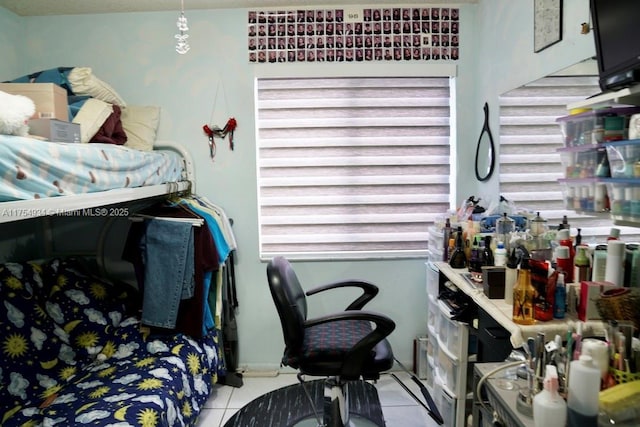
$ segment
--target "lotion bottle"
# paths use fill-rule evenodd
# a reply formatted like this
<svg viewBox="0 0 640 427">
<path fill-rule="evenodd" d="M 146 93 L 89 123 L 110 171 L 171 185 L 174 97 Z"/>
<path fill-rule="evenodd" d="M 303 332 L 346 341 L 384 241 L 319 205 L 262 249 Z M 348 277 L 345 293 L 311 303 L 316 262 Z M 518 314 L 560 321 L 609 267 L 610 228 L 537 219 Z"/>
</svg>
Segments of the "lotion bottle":
<svg viewBox="0 0 640 427">
<path fill-rule="evenodd" d="M 605 270 L 605 280 L 612 283 L 617 286 L 624 286 L 624 269 L 625 247 L 625 242 L 618 240 L 609 240 L 607 246 L 607 256 Z"/>
<path fill-rule="evenodd" d="M 533 403 L 533 417 L 535 427 L 564 427 L 566 422 L 567 414 L 567 405 L 563 398 L 559 395 L 558 390 L 559 386 L 557 370 L 554 365 L 547 365 L 545 371 L 545 376 L 543 384 L 543 390 L 534 396 Z"/>
<path fill-rule="evenodd" d="M 601 379 L 600 374 L 600 369 L 594 364 L 591 356 L 585 355 L 581 355 L 578 360 L 573 360 L 570 364 L 570 369 L 567 405 L 568 406 L 567 427 L 597 427 L 598 423 L 599 400 L 600 384 Z"/>
<path fill-rule="evenodd" d="M 495 266 L 506 266 L 507 254 L 503 241 L 499 241 L 496 249 L 494 252 L 494 260 Z"/>
</svg>

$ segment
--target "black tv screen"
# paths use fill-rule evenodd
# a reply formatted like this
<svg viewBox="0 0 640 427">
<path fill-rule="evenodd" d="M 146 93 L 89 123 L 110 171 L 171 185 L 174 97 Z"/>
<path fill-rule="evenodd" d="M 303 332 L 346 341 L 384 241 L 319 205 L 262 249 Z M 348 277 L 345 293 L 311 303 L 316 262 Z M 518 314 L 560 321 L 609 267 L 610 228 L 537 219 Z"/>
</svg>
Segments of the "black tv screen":
<svg viewBox="0 0 640 427">
<path fill-rule="evenodd" d="M 593 21 L 595 42 L 599 74 L 600 86 L 603 91 L 617 89 L 633 85 L 640 81 L 640 0 L 590 0 L 591 13 Z"/>
</svg>

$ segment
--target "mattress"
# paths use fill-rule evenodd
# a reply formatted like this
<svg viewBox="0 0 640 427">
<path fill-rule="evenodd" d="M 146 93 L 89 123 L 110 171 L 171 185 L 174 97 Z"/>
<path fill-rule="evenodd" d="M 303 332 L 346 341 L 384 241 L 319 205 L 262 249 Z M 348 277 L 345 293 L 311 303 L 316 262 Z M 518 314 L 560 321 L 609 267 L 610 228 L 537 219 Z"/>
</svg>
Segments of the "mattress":
<svg viewBox="0 0 640 427">
<path fill-rule="evenodd" d="M 114 189 L 140 187 L 180 181 L 184 179 L 184 162 L 179 154 L 170 150 L 154 151 L 141 151 L 118 145 L 93 143 L 89 144 L 80 144 L 49 142 L 27 137 L 0 135 L 0 202 L 41 199 L 42 198 L 90 193 Z"/>
</svg>

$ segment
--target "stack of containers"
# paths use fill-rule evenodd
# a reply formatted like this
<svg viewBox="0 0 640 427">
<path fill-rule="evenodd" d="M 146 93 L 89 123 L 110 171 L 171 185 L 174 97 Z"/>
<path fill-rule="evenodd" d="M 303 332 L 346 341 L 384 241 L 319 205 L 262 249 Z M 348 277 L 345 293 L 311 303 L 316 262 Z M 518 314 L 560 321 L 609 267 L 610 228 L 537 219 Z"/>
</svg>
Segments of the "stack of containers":
<svg viewBox="0 0 640 427">
<path fill-rule="evenodd" d="M 620 107 L 584 111 L 558 118 L 557 121 L 561 128 L 565 146 L 559 150 L 564 168 L 565 177 L 559 181 L 565 185 L 565 208 L 581 212 L 604 212 L 610 210 L 615 215 L 637 216 L 640 221 L 640 141 L 629 141 L 628 127 L 630 116 L 640 113 L 640 107 Z M 608 178 L 636 179 L 636 182 L 616 182 Z"/>
</svg>

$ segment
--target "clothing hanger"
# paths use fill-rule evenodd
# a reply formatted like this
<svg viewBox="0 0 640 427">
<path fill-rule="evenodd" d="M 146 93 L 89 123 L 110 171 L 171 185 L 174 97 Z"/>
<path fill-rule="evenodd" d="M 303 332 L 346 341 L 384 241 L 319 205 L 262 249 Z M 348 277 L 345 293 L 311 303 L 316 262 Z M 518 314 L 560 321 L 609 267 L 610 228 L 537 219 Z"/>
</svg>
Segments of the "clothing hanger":
<svg viewBox="0 0 640 427">
<path fill-rule="evenodd" d="M 142 222 L 146 219 L 152 219 L 168 221 L 181 222 L 190 223 L 194 226 L 198 227 L 204 225 L 204 220 L 200 218 L 192 218 L 170 217 L 157 216 L 142 214 L 135 214 L 131 216 L 130 215 L 129 220 L 135 222 Z"/>
</svg>

